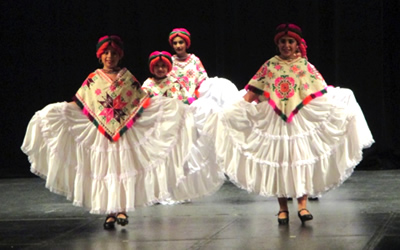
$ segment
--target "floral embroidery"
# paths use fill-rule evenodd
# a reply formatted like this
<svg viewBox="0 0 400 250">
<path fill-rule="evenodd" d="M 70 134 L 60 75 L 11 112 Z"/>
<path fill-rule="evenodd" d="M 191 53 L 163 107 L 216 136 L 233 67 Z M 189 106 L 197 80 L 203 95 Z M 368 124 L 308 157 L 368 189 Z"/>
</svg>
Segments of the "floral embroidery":
<svg viewBox="0 0 400 250">
<path fill-rule="evenodd" d="M 300 70 L 298 66 L 296 65 L 294 65 L 289 69 L 296 74 L 298 74 L 296 73 Z"/>
<path fill-rule="evenodd" d="M 252 79 L 256 80 L 262 78 L 266 75 L 267 69 L 266 65 L 263 65 L 257 72 L 253 77 Z"/>
<path fill-rule="evenodd" d="M 323 78 L 321 74 L 319 73 L 317 69 L 310 64 L 307 64 L 307 68 L 312 77 L 319 80 L 323 80 Z"/>
<path fill-rule="evenodd" d="M 123 86 L 124 82 L 124 79 L 118 79 L 115 83 L 116 87 L 120 87 Z"/>
<path fill-rule="evenodd" d="M 313 74 L 314 73 L 313 69 L 310 64 L 307 64 L 307 69 L 310 74 Z"/>
<path fill-rule="evenodd" d="M 98 101 L 104 108 L 99 115 L 104 116 L 105 116 L 106 120 L 106 123 L 109 123 L 113 118 L 120 123 L 122 118 L 127 115 L 124 113 L 122 109 L 126 106 L 127 103 L 122 101 L 121 96 L 122 95 L 118 95 L 114 100 L 110 95 L 107 94 L 106 100 L 102 101 Z"/>
<path fill-rule="evenodd" d="M 190 83 L 188 77 L 184 76 L 182 76 L 178 81 L 180 85 L 188 90 L 189 90 L 190 87 L 189 84 Z"/>
<path fill-rule="evenodd" d="M 97 74 L 93 72 L 94 73 L 90 73 L 86 80 L 83 82 L 82 87 L 87 86 L 90 90 L 90 86 L 94 81 L 92 78 Z"/>
<path fill-rule="evenodd" d="M 140 101 L 140 99 L 138 98 L 136 99 L 132 102 L 133 107 L 134 106 L 135 106 L 139 105 Z"/>
<path fill-rule="evenodd" d="M 268 70 L 267 75 L 267 77 L 271 79 L 272 78 L 274 77 L 274 73 L 272 71 Z"/>
<path fill-rule="evenodd" d="M 188 78 L 192 78 L 195 77 L 195 71 L 192 69 L 191 69 L 187 71 L 187 76 Z"/>
<path fill-rule="evenodd" d="M 286 76 L 285 75 L 280 77 L 275 80 L 275 84 L 273 86 L 273 90 L 278 97 L 279 98 L 285 101 L 287 100 L 294 95 L 296 86 L 294 79 L 292 77 Z"/>
<path fill-rule="evenodd" d="M 207 73 L 199 58 L 198 58 L 193 54 L 189 54 L 187 58 L 183 60 L 180 59 L 175 55 L 172 57 L 173 63 L 172 71 L 169 73 L 169 77 L 173 83 L 172 84 L 176 89 L 168 88 L 168 97 L 176 98 L 180 95 L 180 99 L 187 104 L 188 99 L 196 96 L 195 92 L 206 78 L 207 80 Z"/>
<path fill-rule="evenodd" d="M 121 84 L 121 82 L 113 81 L 100 69 L 96 70 L 92 77 L 88 77 L 92 82 L 89 81 L 92 90 L 86 86 L 82 86 L 75 95 L 74 99 L 78 106 L 82 109 L 82 113 L 90 120 L 100 133 L 112 142 L 117 141 L 127 130 L 131 128 L 144 109 L 151 103 L 148 95 L 141 88 L 137 88 L 141 83 L 132 81 L 137 78 L 135 78 L 125 67 L 118 72 L 118 79 L 122 81 L 122 86 L 116 86 Z M 140 100 L 137 106 L 133 106 L 132 102 L 136 99 Z M 110 88 L 110 84 L 115 86 Z M 111 91 L 114 87 L 116 91 Z"/>
<path fill-rule="evenodd" d="M 260 101 L 267 101 L 277 115 L 281 117 L 286 122 L 291 122 L 293 118 L 303 106 L 307 105 L 311 100 L 320 96 L 326 93 L 325 87 L 326 85 L 322 77 L 314 66 L 305 59 L 299 59 L 289 63 L 284 63 L 280 64 L 280 58 L 277 56 L 264 63 L 257 73 L 249 82 L 246 88 L 261 96 Z M 268 69 L 263 76 L 262 70 L 268 66 Z"/>
<path fill-rule="evenodd" d="M 301 78 L 305 76 L 306 74 L 307 73 L 303 70 L 300 70 L 297 75 L 300 79 Z"/>
</svg>

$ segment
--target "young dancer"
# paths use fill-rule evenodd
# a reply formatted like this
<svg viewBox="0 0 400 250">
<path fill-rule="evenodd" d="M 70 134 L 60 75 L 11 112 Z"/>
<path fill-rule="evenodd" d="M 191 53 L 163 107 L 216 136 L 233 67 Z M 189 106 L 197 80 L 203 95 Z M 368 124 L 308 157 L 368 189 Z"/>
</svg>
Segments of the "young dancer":
<svg viewBox="0 0 400 250">
<path fill-rule="evenodd" d="M 197 128 L 201 132 L 204 123 L 209 115 L 219 111 L 232 104 L 240 98 L 239 92 L 236 86 L 230 81 L 224 78 L 213 77 L 209 77 L 200 59 L 195 55 L 187 51 L 191 46 L 191 35 L 188 30 L 181 28 L 174 28 L 169 35 L 169 42 L 175 53 L 172 57 L 173 64 L 169 77 L 172 82 L 178 82 L 182 87 L 186 89 L 188 95 L 186 99 L 188 104 L 190 104 L 195 116 Z"/>
<path fill-rule="evenodd" d="M 87 208 L 91 213 L 107 215 L 104 225 L 105 230 L 114 228 L 116 223 L 123 226 L 129 223 L 126 212 L 133 211 L 136 207 L 151 205 L 167 199 L 182 200 L 194 198 L 185 190 L 177 186 L 189 175 L 183 167 L 185 160 L 188 156 L 197 135 L 192 114 L 182 102 L 175 99 L 159 97 L 150 98 L 133 75 L 125 68 L 120 68 L 118 64 L 124 53 L 122 40 L 117 36 L 105 36 L 100 38 L 97 44 L 96 56 L 103 66 L 89 75 L 75 95 L 75 102 L 62 102 L 49 105 L 35 114 L 29 123 L 22 147 L 23 152 L 28 155 L 32 172 L 46 180 L 46 187 L 51 191 L 65 196 L 75 205 Z M 198 197 L 202 193 L 195 190 Z"/>
<path fill-rule="evenodd" d="M 347 89 L 328 87 L 320 73 L 307 59 L 305 42 L 300 28 L 293 24 L 282 24 L 277 27 L 274 41 L 279 51 L 279 55 L 272 57 L 263 64 L 246 86 L 247 92 L 243 100 L 217 114 L 211 115 L 203 128 L 204 137 L 211 138 L 215 141 L 218 162 L 232 181 L 245 190 L 269 197 L 274 196 L 278 198 L 279 205 L 278 224 L 289 224 L 289 212 L 287 204 L 287 197 L 298 198 L 298 216 L 302 222 L 312 220 L 313 216 L 307 209 L 307 196 L 316 197 L 342 184 L 352 173 L 355 167 L 362 159 L 362 149 L 371 146 L 374 141 L 363 114 L 351 90 Z M 294 55 L 298 49 L 301 53 L 301 58 Z M 260 102 L 256 105 L 250 103 L 256 100 Z"/>
<path fill-rule="evenodd" d="M 212 194 L 220 188 L 224 182 L 224 176 L 216 163 L 215 154 L 208 145 L 213 142 L 201 143 L 195 141 L 189 155 L 186 159 L 183 165 L 183 169 L 187 174 L 186 178 L 179 183 L 176 192 L 182 192 L 187 193 L 194 198 Z M 192 103 L 189 90 L 167 75 L 171 71 L 172 65 L 171 53 L 164 51 L 155 51 L 150 54 L 148 61 L 149 65 L 149 69 L 153 76 L 146 79 L 142 87 L 144 90 L 152 96 L 162 96 L 179 100 L 186 104 Z M 160 203 L 165 204 L 173 204 L 185 202 L 189 200 L 179 201 L 171 199 Z M 196 101 L 187 108 L 193 109 L 194 105 Z"/>
</svg>

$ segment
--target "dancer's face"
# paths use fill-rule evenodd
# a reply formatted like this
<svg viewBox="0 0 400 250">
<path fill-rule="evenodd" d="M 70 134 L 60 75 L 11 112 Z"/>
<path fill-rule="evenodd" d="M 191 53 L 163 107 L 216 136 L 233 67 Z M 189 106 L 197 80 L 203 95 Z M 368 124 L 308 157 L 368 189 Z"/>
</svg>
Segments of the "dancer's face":
<svg viewBox="0 0 400 250">
<path fill-rule="evenodd" d="M 172 40 L 172 42 L 173 48 L 176 53 L 178 57 L 186 56 L 187 51 L 186 53 L 187 46 L 185 40 L 178 36 Z"/>
<path fill-rule="evenodd" d="M 154 75 L 158 78 L 163 78 L 167 75 L 168 71 L 168 66 L 162 61 L 158 61 L 154 66 L 153 72 L 154 70 Z"/>
<path fill-rule="evenodd" d="M 278 48 L 280 53 L 280 57 L 284 59 L 291 59 L 296 58 L 296 51 L 298 51 L 298 46 L 297 42 L 293 37 L 286 35 L 282 37 L 281 37 L 278 42 Z"/>
<path fill-rule="evenodd" d="M 101 56 L 101 60 L 103 64 L 103 68 L 106 69 L 112 69 L 116 68 L 118 64 L 121 57 L 117 51 L 111 46 L 109 46 L 104 52 Z"/>
</svg>

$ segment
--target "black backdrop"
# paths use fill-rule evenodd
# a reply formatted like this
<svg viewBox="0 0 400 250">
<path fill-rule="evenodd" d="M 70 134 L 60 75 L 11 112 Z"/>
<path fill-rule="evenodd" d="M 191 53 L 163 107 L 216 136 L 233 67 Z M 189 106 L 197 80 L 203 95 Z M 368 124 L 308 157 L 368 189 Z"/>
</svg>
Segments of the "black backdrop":
<svg viewBox="0 0 400 250">
<path fill-rule="evenodd" d="M 400 33 L 398 16 L 400 4 L 398 0 L 354 0 L 350 1 L 314 0 L 204 0 L 190 1 L 170 0 L 91 1 L 47 0 L 35 1 L 5 0 L 0 2 L 1 10 L 1 97 L 2 102 L 1 117 L 1 154 L 0 177 L 30 176 L 28 159 L 20 150 L 26 127 L 34 112 L 53 102 L 69 101 L 88 74 L 99 66 L 95 53 L 95 45 L 99 37 L 108 34 L 119 34 L 125 42 L 125 56 L 122 63 L 142 82 L 149 76 L 147 65 L 148 55 L 155 50 L 165 50 L 173 52 L 168 43 L 168 34 L 175 27 L 185 27 L 192 33 L 192 47 L 188 50 L 200 57 L 209 75 L 228 78 L 241 89 L 265 61 L 276 53 L 273 38 L 275 26 L 283 22 L 292 22 L 299 25 L 307 42 L 309 59 L 321 72 L 328 84 L 352 89 L 363 110 L 376 142 L 371 148 L 364 151 L 364 159 L 357 169 L 387 169 L 400 168 L 399 125 L 399 68 Z"/>
</svg>

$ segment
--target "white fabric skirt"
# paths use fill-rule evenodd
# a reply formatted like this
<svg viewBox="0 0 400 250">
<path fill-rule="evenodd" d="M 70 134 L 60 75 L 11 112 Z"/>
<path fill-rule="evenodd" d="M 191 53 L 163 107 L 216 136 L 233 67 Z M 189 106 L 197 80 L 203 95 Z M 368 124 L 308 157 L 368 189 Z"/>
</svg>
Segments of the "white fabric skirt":
<svg viewBox="0 0 400 250">
<path fill-rule="evenodd" d="M 223 181 L 217 171 L 211 172 L 207 164 L 197 164 L 201 167 L 189 169 L 187 165 L 188 159 L 198 159 L 207 153 L 200 153 L 192 157 L 191 152 L 198 137 L 194 124 L 193 115 L 187 106 L 180 101 L 163 97 L 155 97 L 137 120 L 132 128 L 125 132 L 117 142 L 110 142 L 104 135 L 100 134 L 96 128 L 74 103 L 65 102 L 52 104 L 37 112 L 30 121 L 21 149 L 27 154 L 31 165 L 31 171 L 46 180 L 46 187 L 51 191 L 65 196 L 77 206 L 82 206 L 90 210 L 90 213 L 105 214 L 126 211 L 133 211 L 135 207 L 150 205 L 170 199 L 179 200 L 191 199 L 211 194 L 218 190 Z"/>
<path fill-rule="evenodd" d="M 205 122 L 211 114 L 218 112 L 236 102 L 240 99 L 240 95 L 238 89 L 232 82 L 227 79 L 223 78 L 214 77 L 212 78 L 208 78 L 200 85 L 199 91 L 200 97 L 190 105 L 190 107 L 195 116 L 196 126 L 200 134 Z"/>
<path fill-rule="evenodd" d="M 207 138 L 200 140 L 197 139 L 192 146 L 190 153 L 184 164 L 184 169 L 189 171 L 187 173 L 187 178 L 180 182 L 178 192 L 186 193 L 193 197 L 198 196 L 198 190 L 210 190 L 217 191 L 223 184 L 225 180 L 224 174 L 217 164 L 216 157 L 213 145 L 213 141 Z M 200 97 L 192 103 L 189 107 L 194 116 L 195 124 L 199 136 L 205 122 L 210 115 L 220 111 L 224 108 L 232 104 L 240 98 L 238 90 L 232 82 L 224 78 L 213 77 L 206 80 L 202 83 L 199 89 Z M 171 199 L 166 202 L 162 202 L 162 204 L 173 204 L 183 202 L 186 200 L 175 200 Z M 202 175 L 196 174 L 190 174 L 201 171 Z M 203 174 L 207 172 L 207 175 Z"/>
<path fill-rule="evenodd" d="M 242 189 L 264 196 L 289 197 L 300 197 L 304 195 L 319 196 L 331 189 L 339 186 L 351 175 L 355 167 L 362 159 L 362 149 L 371 146 L 374 141 L 363 114 L 351 90 L 336 88 L 329 88 L 328 93 L 313 100 L 301 109 L 293 119 L 291 123 L 284 122 L 274 111 L 267 102 L 262 102 L 256 105 L 241 100 L 219 113 L 211 115 L 204 126 L 203 134 L 200 140 L 214 140 L 216 149 L 217 161 L 232 182 Z"/>
</svg>

